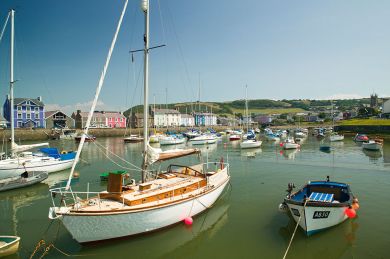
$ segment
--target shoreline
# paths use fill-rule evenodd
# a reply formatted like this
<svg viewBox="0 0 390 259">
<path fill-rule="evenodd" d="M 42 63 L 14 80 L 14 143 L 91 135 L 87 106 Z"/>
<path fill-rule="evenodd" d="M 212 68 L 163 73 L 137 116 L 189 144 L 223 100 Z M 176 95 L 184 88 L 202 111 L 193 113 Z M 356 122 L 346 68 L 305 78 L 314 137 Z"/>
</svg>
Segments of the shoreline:
<svg viewBox="0 0 390 259">
<path fill-rule="evenodd" d="M 348 135 L 354 135 L 358 133 L 381 135 L 385 138 L 390 138 L 390 126 L 374 126 L 370 125 L 364 126 L 344 126 L 340 125 L 335 127 L 335 131 Z M 15 129 L 15 142 L 23 141 L 50 140 L 51 129 Z M 104 128 L 100 129 L 90 129 L 88 133 L 97 137 L 114 137 L 127 136 L 131 134 L 138 134 L 143 135 L 143 131 L 142 128 L 138 129 L 114 128 Z M 11 136 L 11 131 L 8 129 L 0 130 L 0 139 L 4 141 L 8 141 Z M 277 126 L 271 127 L 272 129 L 291 128 L 297 128 L 297 125 L 286 125 L 284 126 Z M 213 129 L 218 132 L 229 128 L 233 128 L 235 127 L 223 126 L 214 126 Z M 171 128 L 167 130 L 180 132 L 184 131 L 189 127 L 175 127 Z M 303 127 L 311 128 L 320 127 L 327 127 L 331 125 L 304 125 Z M 160 129 L 155 132 L 164 132 L 168 129 L 164 128 Z M 77 129 L 76 132 L 81 134 L 82 130 L 81 129 Z M 201 130 L 207 129 L 207 127 L 202 127 Z M 152 128 L 149 132 L 153 132 Z"/>
</svg>

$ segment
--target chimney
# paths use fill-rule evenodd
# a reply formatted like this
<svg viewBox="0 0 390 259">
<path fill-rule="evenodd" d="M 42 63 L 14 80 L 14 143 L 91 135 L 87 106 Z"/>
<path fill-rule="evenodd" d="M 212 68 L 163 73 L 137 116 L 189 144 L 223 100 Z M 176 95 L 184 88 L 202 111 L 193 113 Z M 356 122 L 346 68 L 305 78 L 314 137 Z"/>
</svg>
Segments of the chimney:
<svg viewBox="0 0 390 259">
<path fill-rule="evenodd" d="M 38 96 L 37 99 L 37 100 L 42 102 L 42 96 Z"/>
<path fill-rule="evenodd" d="M 8 93 L 6 96 L 7 100 L 11 99 L 10 98 L 10 95 Z"/>
<path fill-rule="evenodd" d="M 77 114 L 80 114 L 81 112 L 81 110 L 77 110 Z"/>
</svg>

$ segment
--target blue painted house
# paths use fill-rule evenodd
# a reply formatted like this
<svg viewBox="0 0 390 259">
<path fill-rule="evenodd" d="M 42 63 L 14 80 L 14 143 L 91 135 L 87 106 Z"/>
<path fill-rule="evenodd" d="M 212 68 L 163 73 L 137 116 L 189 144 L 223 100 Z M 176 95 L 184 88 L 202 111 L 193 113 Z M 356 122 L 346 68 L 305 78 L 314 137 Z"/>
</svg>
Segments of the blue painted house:
<svg viewBox="0 0 390 259">
<path fill-rule="evenodd" d="M 34 98 L 14 98 L 14 122 L 15 128 L 45 128 L 44 111 L 44 105 L 41 97 L 33 99 Z M 10 100 L 8 95 L 3 107 L 3 111 L 5 119 L 10 122 L 10 116 L 11 118 L 10 109 Z"/>
</svg>

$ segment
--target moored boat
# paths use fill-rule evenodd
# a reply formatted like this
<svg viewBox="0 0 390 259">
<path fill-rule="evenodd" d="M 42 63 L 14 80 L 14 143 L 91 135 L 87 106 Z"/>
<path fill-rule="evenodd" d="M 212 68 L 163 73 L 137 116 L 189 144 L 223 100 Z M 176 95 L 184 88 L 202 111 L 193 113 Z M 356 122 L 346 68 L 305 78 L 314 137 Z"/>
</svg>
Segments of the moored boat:
<svg viewBox="0 0 390 259">
<path fill-rule="evenodd" d="M 240 140 L 241 139 L 241 135 L 236 134 L 232 134 L 229 136 L 229 140 L 232 141 Z"/>
<path fill-rule="evenodd" d="M 370 140 L 367 142 L 363 142 L 362 144 L 362 148 L 367 150 L 378 151 L 382 149 L 383 144 L 379 142 L 377 142 L 374 140 Z"/>
<path fill-rule="evenodd" d="M 289 210 L 293 218 L 305 232 L 308 236 L 336 225 L 341 223 L 349 217 L 356 217 L 356 210 L 359 208 L 358 201 L 353 195 L 348 184 L 329 181 L 329 177 L 326 181 L 310 181 L 300 189 L 293 193 L 293 188 L 296 187 L 292 184 L 288 184 L 288 194 L 284 201 L 279 207 L 283 211 Z"/>
<path fill-rule="evenodd" d="M 160 145 L 175 145 L 185 143 L 186 139 L 184 137 L 176 135 L 170 135 L 168 136 L 160 136 L 159 141 Z"/>
<path fill-rule="evenodd" d="M 14 254 L 18 251 L 19 247 L 20 237 L 16 236 L 0 236 L 0 257 L 4 257 L 7 256 Z"/>
<path fill-rule="evenodd" d="M 357 142 L 365 142 L 369 141 L 369 139 L 367 135 L 363 134 L 361 134 L 357 133 L 354 138 L 354 141 Z"/>
<path fill-rule="evenodd" d="M 339 135 L 339 134 L 335 132 L 333 133 L 329 136 L 329 140 L 332 142 L 345 140 L 344 139 L 344 135 Z"/>
<path fill-rule="evenodd" d="M 257 140 L 253 139 L 249 139 L 251 140 L 244 140 L 244 141 L 240 143 L 240 147 L 243 149 L 250 148 L 257 148 L 261 146 L 262 145 L 262 141 Z"/>
<path fill-rule="evenodd" d="M 190 143 L 193 145 L 197 145 L 212 144 L 217 142 L 219 138 L 214 135 L 210 134 L 206 134 L 204 135 L 203 135 L 190 139 Z"/>
<path fill-rule="evenodd" d="M 292 138 L 288 138 L 281 143 L 280 144 L 281 147 L 283 147 L 283 149 L 296 149 L 300 147 L 300 144 L 295 143 L 294 139 Z"/>
<path fill-rule="evenodd" d="M 138 135 L 131 135 L 127 137 L 122 138 L 124 139 L 122 140 L 126 143 L 137 143 L 142 142 L 144 138 L 142 136 Z"/>
<path fill-rule="evenodd" d="M 35 184 L 39 183 L 43 181 L 48 178 L 48 173 L 46 172 L 37 172 L 39 171 L 28 172 L 26 171 L 19 176 L 2 179 L 0 181 L 0 192 L 15 189 L 26 187 Z"/>
<path fill-rule="evenodd" d="M 85 136 L 85 142 L 92 142 L 96 140 L 96 137 L 88 134 Z M 74 138 L 76 142 L 80 142 L 82 138 L 82 135 L 79 135 Z"/>
</svg>

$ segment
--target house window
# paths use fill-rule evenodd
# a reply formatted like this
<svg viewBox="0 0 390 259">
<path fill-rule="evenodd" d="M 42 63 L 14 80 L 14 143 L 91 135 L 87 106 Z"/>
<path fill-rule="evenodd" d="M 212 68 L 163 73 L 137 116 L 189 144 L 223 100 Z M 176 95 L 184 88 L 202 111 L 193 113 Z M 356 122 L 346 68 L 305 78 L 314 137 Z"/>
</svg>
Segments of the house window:
<svg viewBox="0 0 390 259">
<path fill-rule="evenodd" d="M 21 106 L 17 106 L 17 110 L 20 111 L 22 111 L 22 107 Z"/>
<path fill-rule="evenodd" d="M 40 127 L 40 122 L 38 120 L 36 123 L 36 127 Z"/>
<path fill-rule="evenodd" d="M 39 113 L 35 113 L 35 119 L 39 119 Z"/>
<path fill-rule="evenodd" d="M 39 107 L 35 107 L 34 110 L 35 112 L 39 112 Z"/>
<path fill-rule="evenodd" d="M 27 112 L 31 112 L 31 107 L 29 106 L 26 107 Z"/>
<path fill-rule="evenodd" d="M 22 113 L 18 112 L 17 117 L 17 119 L 22 119 Z"/>
<path fill-rule="evenodd" d="M 20 128 L 22 127 L 22 122 L 20 121 L 17 122 L 17 127 Z"/>
<path fill-rule="evenodd" d="M 27 105 L 31 105 L 31 102 L 29 101 L 26 102 Z"/>
<path fill-rule="evenodd" d="M 27 119 L 31 119 L 31 114 L 29 113 L 27 113 Z"/>
</svg>

